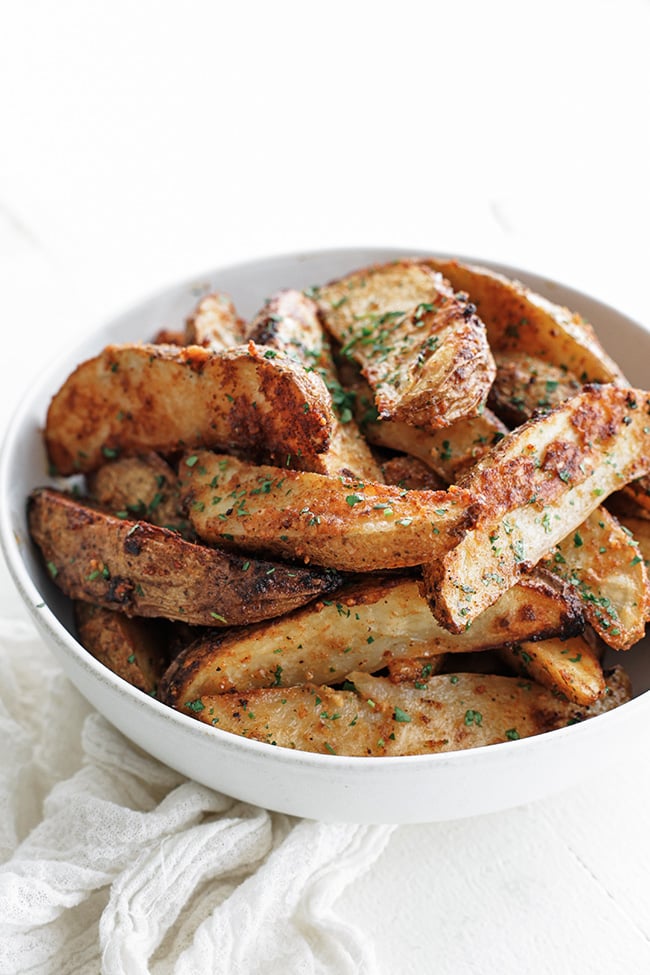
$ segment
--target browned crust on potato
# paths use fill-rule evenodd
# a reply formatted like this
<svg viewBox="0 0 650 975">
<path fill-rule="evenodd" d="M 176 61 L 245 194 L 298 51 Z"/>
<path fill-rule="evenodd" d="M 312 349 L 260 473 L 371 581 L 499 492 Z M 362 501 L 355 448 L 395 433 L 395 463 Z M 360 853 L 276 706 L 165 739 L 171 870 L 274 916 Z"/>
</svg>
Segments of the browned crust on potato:
<svg viewBox="0 0 650 975">
<path fill-rule="evenodd" d="M 432 430 L 447 426 L 465 417 L 476 415 L 484 406 L 496 369 L 487 341 L 484 325 L 476 315 L 474 306 L 456 296 L 441 275 L 416 262 L 404 260 L 362 269 L 319 289 L 317 298 L 326 327 L 342 345 L 342 352 L 355 359 L 372 389 L 380 419 L 402 422 Z"/>
<path fill-rule="evenodd" d="M 301 468 L 322 470 L 319 455 L 328 448 L 331 424 L 328 393 L 321 379 L 279 353 L 253 344 L 217 354 L 196 346 L 113 345 L 79 366 L 53 398 L 47 414 L 45 439 L 50 461 L 61 475 L 92 471 L 109 459 L 152 451 L 166 454 L 185 448 L 214 447 Z"/>
<path fill-rule="evenodd" d="M 261 345 L 282 351 L 311 371 L 315 370 L 322 379 L 330 395 L 332 425 L 329 447 L 321 456 L 324 474 L 353 476 L 376 481 L 381 479 L 380 469 L 359 429 L 348 403 L 348 398 L 339 380 L 328 337 L 323 330 L 318 307 L 314 301 L 299 291 L 287 289 L 272 295 L 251 324 L 249 339 Z"/>
<path fill-rule="evenodd" d="M 75 627 L 78 640 L 87 651 L 117 675 L 145 693 L 155 695 L 159 681 L 165 669 L 165 638 L 161 628 L 157 627 L 156 621 L 129 618 L 124 615 L 87 602 L 75 601 L 74 606 Z"/>
<path fill-rule="evenodd" d="M 90 473 L 86 479 L 87 488 L 91 499 L 104 509 L 109 510 L 118 517 L 143 520 L 174 530 L 178 530 L 185 535 L 189 532 L 189 525 L 182 512 L 176 474 L 173 468 L 157 454 L 150 452 L 136 457 L 127 457 L 108 462 L 96 471 Z"/>
<path fill-rule="evenodd" d="M 327 600 L 320 600 L 270 623 L 220 634 L 207 633 L 183 651 L 166 672 L 161 693 L 168 703 L 175 704 L 184 698 L 263 686 L 287 686 L 299 683 L 338 683 L 352 670 L 374 672 L 403 657 L 426 657 L 500 647 L 505 640 L 542 639 L 555 634 L 567 637 L 581 631 L 584 625 L 580 605 L 571 590 L 546 572 L 527 578 L 507 592 L 475 622 L 474 626 L 460 634 L 450 634 L 437 624 L 420 594 L 416 578 L 372 577 L 345 585 Z"/>
<path fill-rule="evenodd" d="M 505 354 L 495 354 L 497 373 L 488 398 L 488 404 L 495 414 L 510 426 L 521 425 L 537 413 L 549 411 L 580 391 L 583 385 L 568 371 L 527 353 L 510 352 Z"/>
<path fill-rule="evenodd" d="M 452 544 L 450 538 L 471 516 L 472 496 L 453 487 L 443 492 L 408 491 L 379 483 L 332 477 L 262 465 L 256 466 L 229 456 L 200 451 L 181 461 L 182 491 L 187 502 L 189 517 L 198 536 L 209 542 L 231 548 L 293 558 L 354 572 L 407 567 L 423 563 L 438 549 L 445 550 Z"/>
<path fill-rule="evenodd" d="M 177 533 L 144 522 L 124 520 L 94 509 L 63 493 L 43 487 L 31 493 L 28 508 L 29 528 L 54 581 L 67 596 L 121 612 L 128 616 L 160 617 L 208 626 L 240 625 L 280 615 L 333 588 L 338 578 L 336 574 L 250 559 L 186 541 Z"/>
<path fill-rule="evenodd" d="M 487 330 L 488 339 L 494 352 L 528 352 L 574 374 L 581 383 L 612 382 L 626 384 L 626 380 L 616 364 L 603 349 L 592 328 L 581 316 L 553 303 L 520 283 L 483 267 L 464 264 L 455 260 L 443 260 L 431 258 L 425 261 L 426 266 L 442 273 L 456 291 L 464 292 L 474 304 Z"/>
<path fill-rule="evenodd" d="M 650 469 L 650 393 L 610 385 L 590 387 L 545 416 L 534 419 L 507 436 L 458 483 L 474 498 L 473 522 L 452 548 L 424 566 L 423 575 L 428 599 L 439 622 L 458 633 L 515 581 L 528 566 L 535 564 L 563 538 L 578 527 L 609 494 Z"/>
</svg>

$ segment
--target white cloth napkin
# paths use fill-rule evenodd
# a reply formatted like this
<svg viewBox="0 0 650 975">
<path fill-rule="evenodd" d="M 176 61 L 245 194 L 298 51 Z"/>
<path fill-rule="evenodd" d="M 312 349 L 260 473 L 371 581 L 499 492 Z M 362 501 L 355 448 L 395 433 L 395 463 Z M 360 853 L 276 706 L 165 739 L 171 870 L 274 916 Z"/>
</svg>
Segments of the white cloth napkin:
<svg viewBox="0 0 650 975">
<path fill-rule="evenodd" d="M 18 620 L 0 620 L 0 731 L 3 751 L 0 766 L 0 974 L 43 973 L 61 975 L 192 975 L 376 973 L 374 953 L 361 931 L 335 914 L 335 901 L 344 888 L 377 860 L 393 828 L 327 824 L 294 819 L 233 800 L 186 779 L 138 750 L 89 707 L 61 672 L 29 623 Z"/>
</svg>

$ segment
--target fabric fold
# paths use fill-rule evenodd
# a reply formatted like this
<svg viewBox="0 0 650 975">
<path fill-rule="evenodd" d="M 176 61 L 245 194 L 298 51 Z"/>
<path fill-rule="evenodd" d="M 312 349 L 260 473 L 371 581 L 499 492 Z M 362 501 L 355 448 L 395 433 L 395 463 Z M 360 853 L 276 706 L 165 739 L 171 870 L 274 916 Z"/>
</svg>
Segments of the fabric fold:
<svg viewBox="0 0 650 975">
<path fill-rule="evenodd" d="M 182 975 L 254 973 L 371 973 L 376 970 L 372 949 L 360 931 L 335 912 L 338 895 L 381 855 L 393 827 L 328 824 L 297 819 L 240 802 L 188 780 L 135 747 L 89 706 L 68 682 L 31 627 L 31 623 L 0 621 L 0 641 L 4 665 L 0 674 L 0 728 L 5 744 L 0 772 L 0 851 L 5 857 L 0 869 L 0 975 L 20 973 L 74 975 Z"/>
</svg>

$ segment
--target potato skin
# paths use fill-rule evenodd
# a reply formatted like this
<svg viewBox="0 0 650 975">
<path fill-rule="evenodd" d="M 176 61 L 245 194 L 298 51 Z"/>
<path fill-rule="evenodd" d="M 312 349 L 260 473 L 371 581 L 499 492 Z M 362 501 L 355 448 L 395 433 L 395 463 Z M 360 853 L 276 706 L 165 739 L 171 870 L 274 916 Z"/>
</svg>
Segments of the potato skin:
<svg viewBox="0 0 650 975">
<path fill-rule="evenodd" d="M 180 532 L 186 537 L 190 534 L 189 524 L 182 514 L 176 473 L 158 454 L 150 453 L 134 457 L 127 457 L 108 462 L 96 471 L 89 474 L 85 480 L 92 499 L 103 508 L 121 516 L 144 520 Z"/>
<path fill-rule="evenodd" d="M 353 572 L 407 567 L 422 564 L 439 548 L 444 551 L 450 546 L 449 536 L 470 517 L 471 497 L 452 486 L 447 492 L 408 491 L 379 483 L 348 480 L 264 465 L 252 465 L 229 456 L 199 450 L 181 461 L 181 493 L 186 499 L 190 520 L 198 536 L 210 543 L 244 551 L 264 552 L 271 556 L 288 557 Z"/>
<path fill-rule="evenodd" d="M 476 306 L 478 313 L 485 325 L 491 348 L 497 353 L 525 352 L 539 357 L 548 363 L 573 373 L 581 383 L 615 383 L 623 385 L 627 383 L 618 366 L 604 351 L 591 326 L 578 315 L 541 297 L 519 282 L 509 279 L 498 273 L 476 265 L 467 265 L 455 260 L 441 260 L 429 258 L 423 262 L 426 266 L 443 274 L 456 291 L 463 291 Z"/>
<path fill-rule="evenodd" d="M 92 508 L 65 494 L 43 487 L 31 493 L 28 505 L 28 521 L 32 537 L 40 549 L 54 582 L 71 598 L 91 602 L 111 610 L 117 610 L 128 616 L 161 617 L 204 626 L 242 625 L 279 615 L 335 588 L 340 579 L 337 573 L 250 559 L 186 541 L 177 533 L 143 522 L 123 520 Z"/>
<path fill-rule="evenodd" d="M 422 263 L 404 260 L 362 269 L 319 289 L 318 300 L 326 327 L 343 346 L 342 351 L 358 362 L 372 390 L 381 420 L 399 421 L 432 431 L 482 412 L 495 372 L 495 364 L 487 342 L 485 327 L 475 313 L 476 309 L 463 296 L 457 297 L 445 278 Z"/>
<path fill-rule="evenodd" d="M 157 621 L 129 618 L 124 615 L 87 602 L 74 601 L 74 613 L 76 632 L 80 643 L 98 660 L 117 675 L 145 693 L 155 695 L 159 681 L 165 669 L 165 637 L 162 626 Z"/>
<path fill-rule="evenodd" d="M 45 440 L 50 462 L 61 476 L 92 471 L 110 459 L 153 451 L 167 455 L 181 449 L 211 446 L 304 469 L 323 470 L 319 455 L 328 448 L 331 426 L 328 394 L 322 379 L 275 351 L 251 344 L 218 354 L 197 346 L 116 345 L 106 347 L 100 354 L 77 367 L 51 401 L 46 420 Z"/>
<path fill-rule="evenodd" d="M 609 494 L 650 469 L 650 393 L 611 385 L 591 386 L 546 415 L 532 420 L 508 435 L 458 482 L 474 499 L 474 521 L 457 543 L 437 560 L 424 565 L 423 574 L 427 596 L 438 621 L 453 632 L 460 632 L 532 565 L 537 564 L 556 544 L 577 528 Z"/>
<path fill-rule="evenodd" d="M 301 292 L 291 289 L 285 289 L 273 295 L 251 323 L 249 337 L 254 342 L 285 353 L 311 371 L 315 370 L 322 378 L 329 392 L 332 425 L 329 447 L 322 455 L 323 472 L 332 475 L 353 476 L 376 481 L 381 479 L 380 470 L 347 404 L 348 400 L 339 380 L 329 340 L 323 329 L 317 304 Z"/>
</svg>

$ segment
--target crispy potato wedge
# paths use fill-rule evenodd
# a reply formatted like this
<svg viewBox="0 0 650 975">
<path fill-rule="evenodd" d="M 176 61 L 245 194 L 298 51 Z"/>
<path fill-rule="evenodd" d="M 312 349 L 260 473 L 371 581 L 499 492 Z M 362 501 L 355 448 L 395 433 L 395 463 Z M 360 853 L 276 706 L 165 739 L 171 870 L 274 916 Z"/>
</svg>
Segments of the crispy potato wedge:
<svg viewBox="0 0 650 975">
<path fill-rule="evenodd" d="M 432 559 L 423 569 L 424 588 L 437 620 L 453 632 L 459 632 L 519 578 L 524 567 L 534 565 L 560 541 L 576 529 L 609 494 L 650 469 L 650 393 L 610 385 L 589 387 L 545 416 L 534 419 L 507 436 L 458 482 L 474 499 L 474 525 L 465 529 L 457 544 L 447 552 L 432 552 Z"/>
<path fill-rule="evenodd" d="M 581 635 L 565 640 L 557 638 L 535 642 L 525 642 L 502 648 L 500 655 L 520 676 L 532 679 L 541 685 L 566 696 L 569 701 L 581 705 L 591 705 L 600 698 L 605 688 L 605 680 L 598 655 L 586 636 Z"/>
<path fill-rule="evenodd" d="M 584 624 L 577 598 L 549 573 L 525 579 L 506 593 L 465 632 L 451 635 L 437 624 L 420 594 L 417 580 L 409 578 L 373 577 L 346 585 L 327 600 L 321 600 L 272 622 L 241 630 L 202 636 L 175 659 L 166 674 L 162 694 L 167 703 L 175 704 L 201 695 L 310 682 L 320 684 L 341 682 L 352 669 L 373 672 L 402 657 L 424 657 L 501 647 L 505 637 L 512 640 L 542 638 L 551 634 L 569 635 L 580 631 Z"/>
<path fill-rule="evenodd" d="M 381 484 L 293 471 L 276 467 L 252 465 L 229 456 L 199 450 L 181 462 L 181 489 L 186 498 L 190 520 L 198 536 L 206 541 L 244 551 L 264 552 L 337 567 L 342 571 L 366 571 L 418 565 L 428 558 L 434 546 L 446 549 L 452 544 L 451 535 L 466 517 L 471 496 L 454 488 L 444 492 L 410 491 Z"/>
<path fill-rule="evenodd" d="M 349 405 L 349 399 L 339 381 L 329 342 L 323 330 L 316 303 L 298 290 L 284 290 L 273 296 L 252 322 L 249 338 L 256 343 L 271 349 L 279 349 L 311 371 L 315 370 L 323 380 L 330 394 L 332 417 L 330 442 L 327 450 L 320 455 L 324 474 L 352 476 L 375 481 L 381 480 L 381 471 L 357 425 Z"/>
<path fill-rule="evenodd" d="M 571 373 L 582 383 L 627 383 L 617 364 L 604 351 L 592 328 L 581 316 L 555 304 L 532 291 L 520 283 L 483 267 L 463 264 L 455 260 L 428 259 L 423 263 L 445 276 L 455 290 L 468 294 L 486 327 L 490 345 L 494 352 L 528 353 Z"/>
<path fill-rule="evenodd" d="M 508 352 L 494 354 L 497 365 L 497 375 L 490 391 L 488 403 L 501 418 L 511 426 L 522 424 L 538 412 L 547 412 L 580 391 L 581 385 L 566 369 L 551 365 L 538 358 L 524 353 Z M 620 508 L 650 518 L 650 477 L 644 476 L 623 487 L 617 494 L 620 498 Z"/>
<path fill-rule="evenodd" d="M 86 481 L 91 499 L 103 508 L 112 511 L 117 517 L 143 520 L 180 532 L 185 535 L 189 532 L 189 524 L 182 514 L 176 474 L 170 465 L 157 454 L 151 452 L 137 457 L 127 457 L 108 462 L 96 471 L 89 474 Z"/>
<path fill-rule="evenodd" d="M 630 697 L 629 681 L 620 667 L 608 677 L 608 691 L 591 707 L 578 707 L 535 683 L 514 677 L 468 674 L 439 675 L 431 677 L 422 688 L 354 672 L 342 691 L 310 684 L 289 688 L 271 688 L 213 696 L 204 696 L 184 703 L 183 711 L 214 727 L 278 746 L 314 752 L 358 756 L 390 756 L 441 753 L 514 740 L 564 727 L 622 703 Z"/>
<path fill-rule="evenodd" d="M 340 580 L 336 573 L 247 559 L 186 541 L 177 533 L 147 523 L 120 519 L 80 503 L 76 498 L 45 487 L 31 493 L 28 506 L 29 530 L 42 555 L 53 580 L 67 596 L 121 612 L 128 616 L 160 617 L 208 626 L 240 625 L 279 615 L 333 589 Z"/>
<path fill-rule="evenodd" d="M 107 346 L 98 356 L 79 365 L 53 399 L 47 414 L 45 440 L 50 460 L 60 475 L 92 471 L 116 456 L 155 451 L 165 454 L 184 448 L 212 446 L 303 468 L 323 469 L 318 456 L 328 447 L 331 423 L 328 392 L 319 376 L 309 373 L 279 352 L 267 359 L 264 348 L 252 344 L 219 354 L 194 346 L 180 349 L 172 346 L 138 345 Z"/>
<path fill-rule="evenodd" d="M 650 611 L 650 593 L 647 568 L 637 541 L 602 505 L 594 511 L 576 530 L 558 543 L 542 564 L 573 585 L 583 601 L 584 614 L 597 634 L 610 646 L 618 650 L 628 649 L 645 636 L 645 623 Z"/>
<path fill-rule="evenodd" d="M 524 353 L 509 352 L 495 354 L 497 373 L 488 398 L 489 407 L 509 426 L 520 426 L 538 412 L 546 412 L 578 393 L 583 385 L 570 373 L 537 357 Z"/>
<path fill-rule="evenodd" d="M 435 472 L 447 483 L 454 483 L 463 472 L 472 466 L 508 432 L 508 428 L 487 408 L 478 416 L 458 421 L 443 429 L 431 432 L 404 423 L 387 420 L 379 420 L 370 389 L 360 375 L 353 378 L 350 370 L 346 370 L 344 385 L 349 394 L 354 397 L 355 416 L 367 440 L 374 445 L 402 451 L 422 461 Z"/>
<path fill-rule="evenodd" d="M 234 304 L 229 296 L 220 292 L 215 292 L 202 297 L 192 315 L 186 320 L 183 345 L 199 345 L 214 352 L 221 352 L 242 344 L 246 341 L 246 324 L 237 314 Z"/>
<path fill-rule="evenodd" d="M 166 666 L 164 648 L 165 636 L 156 626 L 156 621 L 129 618 L 124 615 L 87 602 L 76 601 L 73 606 L 76 631 L 79 641 L 94 657 L 124 680 L 146 693 L 154 695 Z"/>
<path fill-rule="evenodd" d="M 483 408 L 496 371 L 483 324 L 476 315 L 474 306 L 456 296 L 443 278 L 423 265 L 407 260 L 363 269 L 319 289 L 317 298 L 326 327 L 342 345 L 342 352 L 356 359 L 372 389 L 380 418 L 398 421 L 432 430 L 447 426 L 465 417 L 477 415 Z"/>
</svg>

